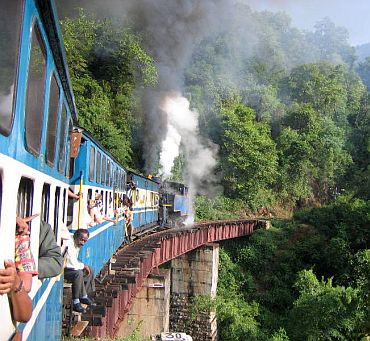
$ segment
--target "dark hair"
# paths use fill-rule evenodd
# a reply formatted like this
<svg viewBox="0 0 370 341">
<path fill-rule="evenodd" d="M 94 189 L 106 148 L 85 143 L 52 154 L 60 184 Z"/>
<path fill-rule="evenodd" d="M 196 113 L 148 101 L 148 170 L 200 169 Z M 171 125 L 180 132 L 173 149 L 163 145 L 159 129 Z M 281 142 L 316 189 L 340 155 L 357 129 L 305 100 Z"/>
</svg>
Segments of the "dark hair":
<svg viewBox="0 0 370 341">
<path fill-rule="evenodd" d="M 89 236 L 89 231 L 86 229 L 78 229 L 74 234 L 74 238 L 77 239 L 81 238 L 83 234 L 87 234 L 88 238 Z"/>
</svg>

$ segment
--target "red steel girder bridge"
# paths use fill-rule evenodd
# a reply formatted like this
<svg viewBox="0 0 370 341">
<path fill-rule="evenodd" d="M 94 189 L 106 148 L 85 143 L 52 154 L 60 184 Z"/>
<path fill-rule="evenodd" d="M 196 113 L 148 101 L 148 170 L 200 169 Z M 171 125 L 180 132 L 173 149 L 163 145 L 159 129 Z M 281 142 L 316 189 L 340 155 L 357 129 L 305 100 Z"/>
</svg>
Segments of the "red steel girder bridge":
<svg viewBox="0 0 370 341">
<path fill-rule="evenodd" d="M 96 281 L 97 288 L 95 301 L 99 304 L 81 317 L 90 322 L 92 336 L 100 338 L 114 337 L 124 316 L 129 310 L 134 299 L 150 272 L 161 265 L 177 257 L 206 244 L 229 239 L 251 235 L 258 228 L 267 228 L 269 222 L 257 219 L 253 220 L 220 221 L 197 224 L 191 226 L 171 229 L 159 232 L 145 237 L 119 249 L 113 257 L 115 261 L 106 266 Z"/>
</svg>

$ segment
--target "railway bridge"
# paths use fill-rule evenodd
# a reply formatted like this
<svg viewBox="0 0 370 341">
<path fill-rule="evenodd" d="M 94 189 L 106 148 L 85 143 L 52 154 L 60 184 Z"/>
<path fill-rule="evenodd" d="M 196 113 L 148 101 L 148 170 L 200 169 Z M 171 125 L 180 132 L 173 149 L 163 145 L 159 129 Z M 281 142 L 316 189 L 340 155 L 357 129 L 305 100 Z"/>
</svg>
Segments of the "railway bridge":
<svg viewBox="0 0 370 341">
<path fill-rule="evenodd" d="M 82 320 L 89 322 L 88 334 L 95 337 L 104 338 L 114 337 L 121 334 L 119 333 L 122 323 L 129 313 L 135 298 L 151 273 L 158 274 L 156 278 L 157 283 L 152 282 L 151 287 L 164 287 L 157 282 L 160 277 L 159 266 L 168 262 L 185 256 L 195 250 L 200 250 L 202 246 L 209 246 L 219 241 L 251 235 L 258 228 L 268 228 L 268 221 L 255 219 L 257 220 L 243 220 L 208 222 L 185 227 L 164 230 L 139 239 L 128 245 L 123 245 L 115 254 L 96 279 L 96 307 L 92 307 L 88 312 L 82 316 Z M 179 268 L 178 273 L 183 271 Z M 150 297 L 146 297 L 147 302 Z"/>
</svg>

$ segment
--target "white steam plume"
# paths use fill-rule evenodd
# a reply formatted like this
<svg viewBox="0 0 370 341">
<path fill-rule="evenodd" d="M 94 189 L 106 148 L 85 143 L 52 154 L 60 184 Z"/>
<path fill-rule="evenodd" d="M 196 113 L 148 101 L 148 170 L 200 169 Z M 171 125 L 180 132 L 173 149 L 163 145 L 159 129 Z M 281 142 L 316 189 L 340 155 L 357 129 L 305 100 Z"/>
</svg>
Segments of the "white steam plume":
<svg viewBox="0 0 370 341">
<path fill-rule="evenodd" d="M 171 176 L 171 172 L 174 165 L 175 158 L 179 155 L 179 151 L 181 140 L 181 136 L 173 125 L 169 124 L 168 126 L 167 133 L 165 139 L 162 143 L 160 155 L 160 165 L 159 174 L 163 179 L 167 179 Z"/>
<path fill-rule="evenodd" d="M 161 106 L 161 110 L 167 115 L 167 133 L 162 145 L 162 150 L 160 154 L 160 173 L 164 178 L 168 178 L 171 174 L 171 170 L 175 159 L 178 155 L 181 141 L 184 148 L 187 161 L 187 166 L 185 179 L 189 187 L 189 192 L 190 202 L 192 203 L 195 194 L 203 191 L 214 179 L 213 175 L 216 164 L 216 160 L 217 148 L 209 141 L 200 136 L 198 128 L 198 115 L 196 111 L 190 109 L 190 102 L 178 92 L 171 92 L 164 96 Z M 193 216 L 193 207 L 190 207 L 190 217 L 187 222 L 192 223 L 194 219 Z"/>
</svg>

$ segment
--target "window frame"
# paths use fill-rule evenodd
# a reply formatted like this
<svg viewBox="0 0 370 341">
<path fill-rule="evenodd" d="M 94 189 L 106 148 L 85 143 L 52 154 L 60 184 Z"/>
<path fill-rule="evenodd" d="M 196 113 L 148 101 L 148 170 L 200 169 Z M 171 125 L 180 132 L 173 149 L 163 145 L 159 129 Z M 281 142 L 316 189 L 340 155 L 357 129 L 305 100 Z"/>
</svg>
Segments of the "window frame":
<svg viewBox="0 0 370 341">
<path fill-rule="evenodd" d="M 96 148 L 92 145 L 90 145 L 89 154 L 89 173 L 88 175 L 89 181 L 94 182 L 95 178 L 95 160 Z"/>
<path fill-rule="evenodd" d="M 60 111 L 58 129 L 58 145 L 59 147 L 57 153 L 58 162 L 57 167 L 59 173 L 64 174 L 66 165 L 66 135 L 68 124 L 67 126 L 68 118 L 68 114 L 67 107 L 64 102 L 63 100 L 62 102 L 62 106 Z M 64 115 L 65 112 L 65 117 Z"/>
<path fill-rule="evenodd" d="M 97 183 L 101 183 L 101 153 L 98 149 L 97 151 L 96 160 L 96 181 Z"/>
<path fill-rule="evenodd" d="M 30 54 L 28 65 L 26 87 L 25 109 L 24 114 L 25 114 L 24 121 L 25 126 L 24 128 L 25 146 L 28 151 L 36 157 L 40 155 L 40 153 L 42 142 L 42 129 L 44 120 L 45 100 L 46 81 L 47 73 L 47 53 L 45 40 L 42 34 L 40 27 L 41 26 L 35 17 L 32 22 L 32 26 L 30 37 L 31 41 Z M 34 115 L 30 117 L 30 112 L 28 111 L 29 105 L 35 98 L 30 98 L 30 71 L 32 55 L 33 41 L 34 34 L 35 34 L 39 46 L 44 57 L 44 71 L 42 84 L 43 84 L 42 99 L 42 104 L 40 108 L 40 112 L 38 118 L 40 118 L 40 122 L 34 122 L 35 117 Z M 28 134 L 30 128 L 35 126 L 40 129 L 38 132 L 38 136 L 37 146 L 32 146 L 29 141 Z"/>
<path fill-rule="evenodd" d="M 47 119 L 46 140 L 46 147 L 45 156 L 47 164 L 51 167 L 55 165 L 55 163 L 57 156 L 57 148 L 58 126 L 58 117 L 60 106 L 61 91 L 56 75 L 54 71 L 52 71 L 51 76 L 50 84 L 48 113 Z M 58 91 L 58 96 L 57 105 L 55 113 L 55 131 L 54 129 L 55 134 L 54 138 L 53 155 L 53 160 L 49 159 L 49 150 L 50 142 L 49 137 L 51 136 L 50 125 L 51 112 L 52 86 L 53 83 L 56 84 Z"/>
<path fill-rule="evenodd" d="M 24 0 L 19 0 L 19 7 L 21 7 L 21 11 L 16 11 L 19 16 L 14 19 L 19 19 L 18 32 L 15 51 L 16 52 L 14 57 L 15 63 L 14 61 L 15 66 L 13 70 L 13 87 L 12 102 L 10 116 L 9 124 L 5 127 L 0 124 L 0 134 L 7 137 L 11 134 L 13 128 L 15 116 L 15 111 L 17 95 L 17 90 L 19 78 L 20 56 L 21 43 L 22 39 L 22 33 L 24 24 L 25 2 Z M 16 20 L 12 20 L 13 23 L 18 21 Z M 14 0 L 9 0 L 9 2 L 14 2 Z"/>
</svg>

